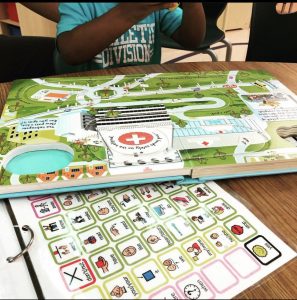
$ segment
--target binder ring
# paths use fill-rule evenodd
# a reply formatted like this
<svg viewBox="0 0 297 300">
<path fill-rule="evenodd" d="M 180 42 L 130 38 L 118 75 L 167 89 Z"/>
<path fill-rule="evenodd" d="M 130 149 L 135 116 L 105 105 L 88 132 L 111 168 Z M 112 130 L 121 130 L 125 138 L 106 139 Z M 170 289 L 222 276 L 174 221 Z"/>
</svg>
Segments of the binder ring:
<svg viewBox="0 0 297 300">
<path fill-rule="evenodd" d="M 23 231 L 29 231 L 31 236 L 29 241 L 27 245 L 20 253 L 13 257 L 8 257 L 6 260 L 9 262 L 7 263 L 11 263 L 18 259 L 20 257 L 24 255 L 28 251 L 34 240 L 34 233 L 32 229 L 27 225 L 24 225 L 22 228 Z"/>
</svg>

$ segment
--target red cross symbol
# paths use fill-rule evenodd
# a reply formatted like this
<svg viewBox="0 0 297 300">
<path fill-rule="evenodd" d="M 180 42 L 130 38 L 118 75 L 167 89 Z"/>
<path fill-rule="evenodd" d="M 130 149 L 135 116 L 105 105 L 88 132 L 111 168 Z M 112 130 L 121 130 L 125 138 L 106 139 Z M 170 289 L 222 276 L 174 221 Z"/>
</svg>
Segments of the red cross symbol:
<svg viewBox="0 0 297 300">
<path fill-rule="evenodd" d="M 121 135 L 118 139 L 119 141 L 119 142 L 123 144 L 135 146 L 133 145 L 143 145 L 148 143 L 152 141 L 153 140 L 153 136 L 151 134 L 144 132 L 132 132 Z"/>
</svg>

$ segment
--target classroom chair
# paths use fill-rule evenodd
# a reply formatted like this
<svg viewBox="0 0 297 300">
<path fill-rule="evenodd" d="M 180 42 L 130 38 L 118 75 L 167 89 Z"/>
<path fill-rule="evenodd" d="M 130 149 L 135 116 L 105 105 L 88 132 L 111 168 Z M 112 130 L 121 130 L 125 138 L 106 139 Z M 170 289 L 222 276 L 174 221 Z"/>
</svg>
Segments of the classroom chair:
<svg viewBox="0 0 297 300">
<path fill-rule="evenodd" d="M 225 60 L 230 62 L 232 53 L 232 44 L 225 39 L 225 34 L 222 30 L 218 28 L 217 23 L 218 19 L 223 12 L 227 5 L 227 2 L 204 2 L 203 7 L 205 12 L 206 20 L 206 33 L 205 38 L 202 44 L 197 48 L 186 48 L 180 45 L 172 39 L 168 37 L 163 34 L 161 36 L 161 47 L 167 48 L 188 51 L 193 51 L 189 53 L 178 57 L 166 62 L 167 63 L 174 63 L 183 59 L 202 53 L 210 55 L 212 61 L 218 61 L 217 55 L 215 53 L 210 47 L 214 44 L 219 42 L 223 43 L 226 47 L 226 56 Z"/>
<path fill-rule="evenodd" d="M 249 42 L 247 52 L 246 61 L 286 62 L 297 62 L 297 11 L 289 11 L 281 10 L 277 13 L 276 5 L 281 4 L 274 2 L 262 2 L 256 3 L 253 4 Z"/>
<path fill-rule="evenodd" d="M 12 36 L 0 35 L 0 82 L 6 82 L 18 79 L 42 77 L 55 74 L 53 58 L 53 55 L 55 47 L 55 38 L 28 36 Z"/>
</svg>

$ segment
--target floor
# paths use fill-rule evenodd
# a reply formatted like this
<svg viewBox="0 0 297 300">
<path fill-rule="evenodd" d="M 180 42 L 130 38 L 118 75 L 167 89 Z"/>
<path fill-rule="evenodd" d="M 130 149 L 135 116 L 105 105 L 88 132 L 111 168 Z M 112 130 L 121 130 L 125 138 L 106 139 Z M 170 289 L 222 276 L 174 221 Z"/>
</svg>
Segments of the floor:
<svg viewBox="0 0 297 300">
<path fill-rule="evenodd" d="M 232 51 L 231 61 L 245 61 L 246 54 L 247 50 L 247 46 L 249 38 L 249 29 L 237 29 L 239 30 L 226 31 L 226 39 L 233 44 Z M 162 51 L 162 63 L 166 62 L 179 56 L 189 53 L 189 51 L 185 51 L 163 48 Z M 178 62 L 211 61 L 210 55 L 205 54 L 200 54 L 184 59 Z M 211 47 L 217 55 L 219 61 L 225 61 L 226 49 L 225 47 L 216 49 L 218 47 L 224 44 L 221 43 L 217 43 Z"/>
</svg>

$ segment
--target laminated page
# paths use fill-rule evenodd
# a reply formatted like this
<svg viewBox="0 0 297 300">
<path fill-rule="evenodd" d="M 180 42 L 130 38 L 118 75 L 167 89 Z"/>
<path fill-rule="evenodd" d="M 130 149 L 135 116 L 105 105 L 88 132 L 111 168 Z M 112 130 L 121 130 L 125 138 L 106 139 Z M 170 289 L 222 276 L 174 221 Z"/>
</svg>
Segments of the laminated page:
<svg viewBox="0 0 297 300">
<path fill-rule="evenodd" d="M 9 201 L 18 223 L 29 225 L 35 233 L 35 240 L 29 251 L 30 257 L 40 284 L 44 298 L 99 299 L 229 299 L 239 294 L 296 257 L 296 253 L 257 218 L 240 202 L 214 182 L 179 186 L 171 182 L 150 184 L 91 191 L 15 199 Z"/>
</svg>

